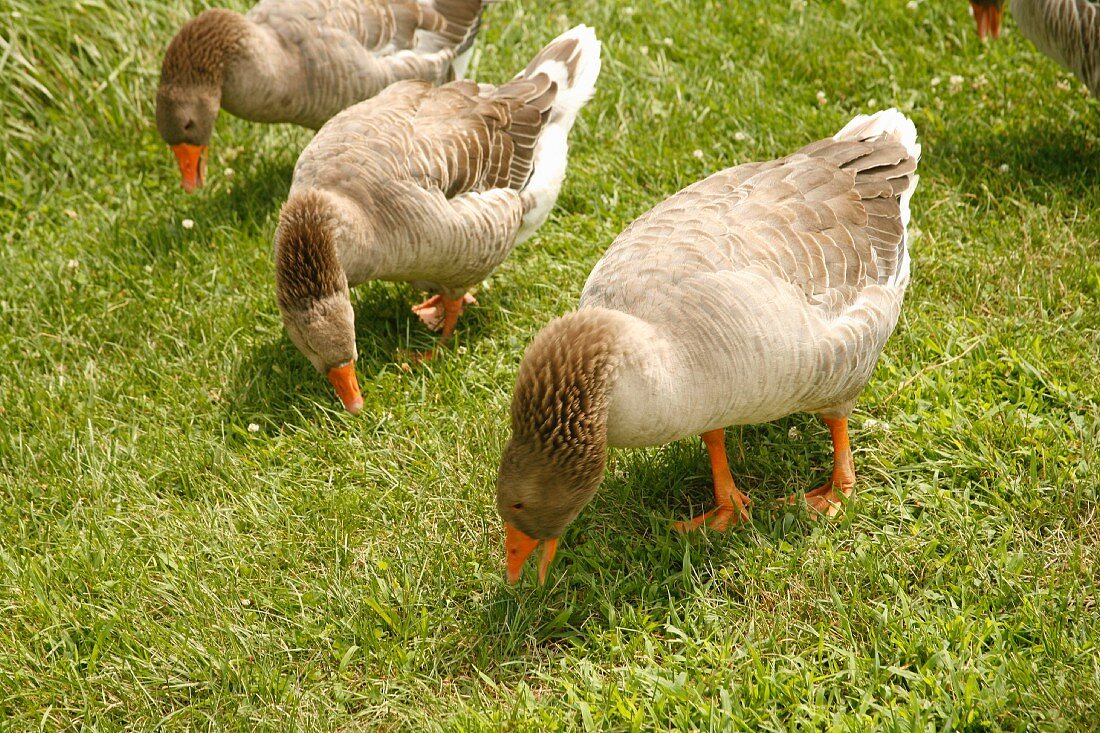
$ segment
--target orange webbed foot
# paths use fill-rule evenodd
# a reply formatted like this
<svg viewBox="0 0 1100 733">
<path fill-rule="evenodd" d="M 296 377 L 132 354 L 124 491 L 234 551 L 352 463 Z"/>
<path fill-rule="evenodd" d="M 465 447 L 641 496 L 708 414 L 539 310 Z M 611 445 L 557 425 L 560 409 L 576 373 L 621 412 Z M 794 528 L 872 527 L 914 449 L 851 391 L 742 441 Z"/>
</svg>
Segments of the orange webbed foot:
<svg viewBox="0 0 1100 733">
<path fill-rule="evenodd" d="M 721 504 L 703 514 L 697 515 L 688 520 L 674 522 L 672 526 L 674 530 L 682 534 L 694 531 L 704 526 L 718 532 L 723 532 L 730 527 L 749 522 L 751 517 L 748 507 L 752 504 L 751 500 L 737 489 L 733 489 L 732 504 Z"/>
<path fill-rule="evenodd" d="M 446 305 L 442 295 L 437 294 L 416 305 L 412 306 L 411 311 L 417 315 L 429 330 L 440 331 L 444 329 L 448 315 Z M 461 315 L 466 305 L 477 304 L 476 300 L 472 294 L 467 293 L 457 301 L 457 308 L 452 305 L 451 317 L 455 320 Z"/>
<path fill-rule="evenodd" d="M 823 515 L 830 518 L 836 516 L 843 508 L 845 503 L 850 499 L 854 486 L 850 484 L 846 486 L 835 484 L 832 479 L 823 485 L 811 491 L 805 493 L 804 497 L 807 507 L 813 511 L 812 517 Z M 798 502 L 800 497 L 796 494 L 786 498 L 785 503 L 794 504 Z"/>
</svg>

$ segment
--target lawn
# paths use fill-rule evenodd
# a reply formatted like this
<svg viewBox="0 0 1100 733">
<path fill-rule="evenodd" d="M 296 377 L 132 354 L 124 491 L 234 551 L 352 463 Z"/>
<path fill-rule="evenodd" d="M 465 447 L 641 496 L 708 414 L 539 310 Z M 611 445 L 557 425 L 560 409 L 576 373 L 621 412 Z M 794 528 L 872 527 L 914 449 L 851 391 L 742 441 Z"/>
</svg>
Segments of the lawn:
<svg viewBox="0 0 1100 733">
<path fill-rule="evenodd" d="M 152 0 L 6 0 L 0 10 L 0 728 L 7 730 L 792 730 L 1088 730 L 1100 722 L 1100 491 L 1100 103 L 1018 33 L 1010 17 L 1000 42 L 980 44 L 963 0 L 637 0 L 504 0 L 487 9 L 473 74 L 486 82 L 508 79 L 551 37 L 580 21 L 595 27 L 605 46 L 599 90 L 573 131 L 570 173 L 552 218 L 482 286 L 451 351 L 427 365 L 403 365 L 401 350 L 429 348 L 433 340 L 407 308 L 420 296 L 406 285 L 370 284 L 353 291 L 365 410 L 352 418 L 285 335 L 275 301 L 270 242 L 305 130 L 218 119 L 206 188 L 188 197 L 152 118 L 161 55 L 174 31 L 202 3 Z M 589 269 L 626 223 L 681 187 L 725 166 L 778 156 L 837 130 L 853 115 L 891 106 L 912 115 L 924 144 L 920 186 L 913 201 L 913 279 L 899 325 L 851 421 L 858 480 L 855 500 L 840 519 L 816 523 L 775 500 L 821 483 L 832 465 L 827 429 L 809 414 L 728 431 L 731 466 L 740 488 L 755 499 L 753 524 L 733 532 L 679 537 L 668 526 L 711 502 L 710 472 L 700 440 L 612 454 L 602 491 L 566 534 L 546 586 L 503 582 L 503 532 L 494 507 L 496 464 L 507 436 L 510 395 L 523 348 L 545 322 L 573 307 Z"/>
</svg>

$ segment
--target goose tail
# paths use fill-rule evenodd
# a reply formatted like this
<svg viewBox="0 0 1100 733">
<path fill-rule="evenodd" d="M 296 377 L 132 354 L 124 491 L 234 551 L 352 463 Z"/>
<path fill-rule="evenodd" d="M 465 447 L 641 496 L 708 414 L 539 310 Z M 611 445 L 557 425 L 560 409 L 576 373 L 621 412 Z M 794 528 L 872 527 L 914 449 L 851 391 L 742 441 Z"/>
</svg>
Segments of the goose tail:
<svg viewBox="0 0 1100 733">
<path fill-rule="evenodd" d="M 530 204 L 519 233 L 520 241 L 528 236 L 544 222 L 556 200 L 565 175 L 568 156 L 568 135 L 582 107 L 592 98 L 601 68 L 601 44 L 592 28 L 581 24 L 558 36 L 538 53 L 523 72 L 517 75 L 516 79 L 532 79 L 540 75 L 547 76 L 556 88 L 547 121 L 539 136 L 533 152 L 531 177 L 524 188 L 524 194 Z"/>
<path fill-rule="evenodd" d="M 898 198 L 903 234 L 902 246 L 897 266 L 891 281 L 897 283 L 905 283 L 909 280 L 910 260 L 908 249 L 908 227 L 910 220 L 910 201 L 919 181 L 916 170 L 921 154 L 921 146 L 917 141 L 917 131 L 913 121 L 896 109 L 892 108 L 869 115 L 860 115 L 854 118 L 832 137 L 836 140 L 870 141 L 885 138 L 900 143 L 908 154 L 908 158 L 895 164 L 890 172 L 880 169 L 889 179 Z"/>
</svg>

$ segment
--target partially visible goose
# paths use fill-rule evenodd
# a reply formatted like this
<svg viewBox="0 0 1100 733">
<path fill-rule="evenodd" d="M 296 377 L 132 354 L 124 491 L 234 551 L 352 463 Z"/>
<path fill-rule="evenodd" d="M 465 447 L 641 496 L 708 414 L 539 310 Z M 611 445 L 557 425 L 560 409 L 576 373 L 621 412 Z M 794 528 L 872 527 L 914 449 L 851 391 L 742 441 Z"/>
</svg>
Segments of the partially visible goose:
<svg viewBox="0 0 1100 733">
<path fill-rule="evenodd" d="M 592 95 L 600 67 L 600 43 L 591 29 L 581 24 L 549 43 L 514 80 L 499 87 L 456 81 L 435 89 L 426 82 L 404 81 L 336 116 L 320 130 L 300 156 L 275 237 L 275 265 L 278 302 L 290 337 L 317 369 L 328 376 L 349 412 L 357 413 L 362 405 L 354 367 L 356 352 L 353 314 L 348 287 L 371 280 L 405 281 L 437 294 L 412 309 L 430 328 L 442 330 L 440 346 L 449 339 L 465 304 L 474 301 L 468 291 L 496 268 L 518 243 L 543 224 L 556 200 L 566 172 L 569 132 L 581 108 Z"/>
<path fill-rule="evenodd" d="M 460 74 L 466 59 L 455 60 L 472 46 L 484 0 L 264 0 L 244 15 L 225 9 L 208 9 L 184 25 L 171 42 L 163 60 L 156 110 L 157 128 L 178 159 L 184 189 L 189 192 L 203 183 L 207 148 L 219 107 L 243 119 L 261 122 L 288 122 L 316 129 L 347 106 L 371 97 L 395 81 L 418 78 L 438 84 L 447 80 L 454 64 Z"/>
<path fill-rule="evenodd" d="M 1100 97 L 1100 3 L 1095 0 L 1011 0 L 1010 6 L 1016 22 L 1023 34 L 1043 52 L 1074 73 L 1088 88 L 1094 96 Z M 983 40 L 988 36 L 999 37 L 1004 0 L 970 0 L 979 36 Z"/>
<path fill-rule="evenodd" d="M 735 487 L 726 460 L 724 427 L 770 421 L 797 411 L 821 414 L 833 435 L 834 465 L 830 480 L 804 497 L 812 509 L 832 516 L 852 492 L 855 477 L 846 421 L 897 321 L 910 271 L 906 232 L 920 151 L 913 123 L 895 109 L 853 119 L 840 132 L 779 160 L 741 165 L 717 173 L 681 191 L 643 215 L 619 235 L 588 277 L 577 311 L 552 321 L 534 338 L 520 366 L 511 410 L 512 436 L 503 453 L 498 477 L 497 508 L 505 523 L 508 580 L 515 583 L 530 552 L 545 541 L 539 573 L 541 583 L 562 531 L 591 499 L 603 478 L 608 447 L 651 446 L 701 433 L 709 454 L 717 506 L 676 527 L 686 531 L 706 524 L 717 530 L 748 520 L 750 500 Z"/>
</svg>

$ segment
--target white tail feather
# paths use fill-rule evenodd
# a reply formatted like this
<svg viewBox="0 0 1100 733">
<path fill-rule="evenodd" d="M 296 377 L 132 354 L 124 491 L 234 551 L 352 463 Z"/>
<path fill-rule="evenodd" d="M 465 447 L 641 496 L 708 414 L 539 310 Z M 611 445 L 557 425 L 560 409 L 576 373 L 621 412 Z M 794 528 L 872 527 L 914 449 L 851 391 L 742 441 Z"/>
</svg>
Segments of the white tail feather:
<svg viewBox="0 0 1100 733">
<path fill-rule="evenodd" d="M 518 76 L 533 76 L 540 73 L 547 74 L 557 85 L 557 92 L 551 110 L 549 119 L 536 144 L 532 160 L 532 175 L 524 189 L 524 196 L 529 197 L 533 204 L 525 215 L 516 242 L 526 239 L 545 221 L 557 198 L 565 175 L 568 156 L 568 135 L 581 108 L 592 98 L 601 67 L 601 45 L 593 29 L 581 24 L 562 34 L 544 48 L 528 68 Z M 556 44 L 572 39 L 577 41 L 576 49 L 566 62 L 551 58 L 539 63 L 539 57 Z M 569 66 L 575 61 L 573 79 L 569 79 Z"/>
<path fill-rule="evenodd" d="M 854 118 L 832 137 L 837 140 L 867 140 L 877 138 L 884 135 L 901 143 L 913 158 L 919 161 L 921 154 L 921 147 L 917 142 L 917 132 L 914 123 L 896 108 L 892 108 L 869 115 L 860 115 Z M 899 196 L 900 215 L 904 231 L 903 238 L 904 244 L 896 273 L 889 282 L 903 284 L 908 282 L 910 268 L 910 259 L 908 251 L 908 227 L 910 220 L 910 200 L 919 181 L 919 176 L 914 173 L 910 177 L 910 184 Z"/>
</svg>

